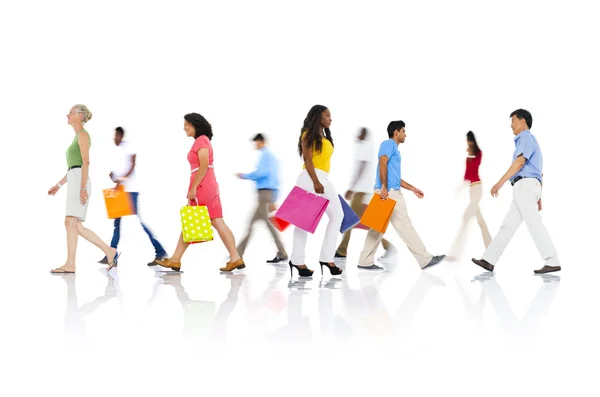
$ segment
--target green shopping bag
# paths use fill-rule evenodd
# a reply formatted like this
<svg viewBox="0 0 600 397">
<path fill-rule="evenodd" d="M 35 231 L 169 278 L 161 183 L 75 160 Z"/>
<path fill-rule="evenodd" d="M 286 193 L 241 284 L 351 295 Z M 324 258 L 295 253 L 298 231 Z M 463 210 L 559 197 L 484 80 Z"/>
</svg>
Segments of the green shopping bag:
<svg viewBox="0 0 600 397">
<path fill-rule="evenodd" d="M 181 219 L 183 241 L 190 244 L 211 241 L 213 240 L 213 232 L 209 214 L 206 206 L 194 205 L 195 206 L 189 205 L 181 207 L 180 211 Z"/>
</svg>

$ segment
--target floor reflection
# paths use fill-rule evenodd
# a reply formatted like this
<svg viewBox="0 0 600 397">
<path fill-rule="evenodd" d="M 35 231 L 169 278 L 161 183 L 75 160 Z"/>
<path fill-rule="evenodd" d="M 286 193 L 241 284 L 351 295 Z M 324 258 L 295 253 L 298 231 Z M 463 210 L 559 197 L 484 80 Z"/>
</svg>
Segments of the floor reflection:
<svg viewBox="0 0 600 397">
<path fill-rule="evenodd" d="M 531 301 L 527 310 L 521 321 L 518 320 L 511 307 L 500 284 L 493 273 L 485 272 L 473 278 L 472 282 L 481 283 L 484 296 L 488 299 L 493 308 L 498 321 L 508 339 L 509 345 L 517 349 L 528 349 L 534 346 L 539 327 L 548 311 L 560 284 L 560 276 L 549 274 L 538 276 L 542 282 L 535 296 Z M 485 301 L 480 298 L 476 305 L 466 306 L 472 315 L 481 325 Z"/>
<path fill-rule="evenodd" d="M 104 304 L 117 296 L 117 288 L 115 278 L 105 274 L 107 282 L 104 293 L 92 301 L 80 306 L 78 302 L 76 274 L 59 274 L 58 276 L 65 282 L 67 289 L 67 295 L 65 316 L 64 320 L 65 328 L 65 334 L 68 338 L 68 345 L 76 350 L 90 347 L 90 341 L 87 332 L 85 318 L 95 312 Z"/>
<path fill-rule="evenodd" d="M 420 310 L 430 311 L 430 304 L 442 303 L 444 310 L 452 310 L 449 316 L 456 319 L 461 334 L 485 338 L 499 332 L 507 337 L 507 343 L 517 349 L 527 349 L 535 344 L 538 332 L 560 285 L 560 275 L 543 275 L 536 278 L 540 284 L 521 321 L 517 319 L 501 285 L 493 273 L 485 272 L 470 280 L 460 277 L 456 268 L 442 272 L 453 285 L 449 289 L 446 281 L 432 272 L 420 272 L 413 284 L 398 292 L 397 284 L 415 273 L 392 270 L 381 272 L 359 271 L 351 276 L 333 277 L 320 275 L 309 278 L 289 278 L 287 266 L 273 266 L 273 271 L 266 268 L 257 273 L 241 272 L 222 276 L 213 292 L 225 298 L 192 299 L 182 280 L 185 276 L 177 272 L 156 272 L 150 296 L 141 295 L 148 309 L 123 311 L 125 305 L 117 271 L 106 274 L 105 292 L 90 302 L 80 306 L 78 302 L 76 276 L 71 274 L 59 276 L 67 286 L 65 329 L 69 342 L 80 347 L 90 345 L 85 319 L 114 297 L 118 299 L 122 317 L 109 312 L 110 327 L 122 338 L 135 338 L 141 331 L 146 335 L 154 335 L 157 326 L 161 328 L 160 338 L 179 338 L 178 328 L 190 350 L 221 351 L 240 343 L 265 345 L 276 351 L 302 354 L 319 351 L 343 351 L 358 343 L 385 350 L 386 344 L 410 350 L 425 344 L 421 330 L 425 321 L 437 326 L 437 319 L 428 313 L 419 319 Z M 171 314 L 178 301 L 182 311 L 182 328 L 172 321 L 161 324 L 163 313 Z M 168 288 L 172 288 L 177 300 L 167 300 Z M 471 320 L 465 322 L 460 316 L 466 312 Z M 449 300 L 457 298 L 458 305 L 448 304 Z M 197 288 L 195 277 L 189 280 Z M 431 293 L 441 286 L 440 293 Z M 490 322 L 489 313 L 495 315 Z"/>
<path fill-rule="evenodd" d="M 203 350 L 208 348 L 217 349 L 226 348 L 227 336 L 227 324 L 229 317 L 236 307 L 243 282 L 246 274 L 233 274 L 224 276 L 230 283 L 229 289 L 226 298 L 219 306 L 213 301 L 191 299 L 182 282 L 182 274 L 175 272 L 164 272 L 156 274 L 156 281 L 152 296 L 149 301 L 150 306 L 160 295 L 160 286 L 169 286 L 173 288 L 180 303 L 183 311 L 183 334 L 192 349 L 198 349 Z"/>
</svg>

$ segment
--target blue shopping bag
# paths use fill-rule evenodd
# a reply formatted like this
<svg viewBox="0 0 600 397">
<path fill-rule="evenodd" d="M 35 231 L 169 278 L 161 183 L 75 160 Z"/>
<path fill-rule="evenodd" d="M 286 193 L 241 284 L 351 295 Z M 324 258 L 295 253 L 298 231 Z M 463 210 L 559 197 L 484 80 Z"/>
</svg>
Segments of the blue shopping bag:
<svg viewBox="0 0 600 397">
<path fill-rule="evenodd" d="M 340 230 L 342 234 L 360 223 L 360 219 L 356 213 L 352 209 L 341 195 L 338 195 L 340 200 L 343 211 L 343 218 Z"/>
</svg>

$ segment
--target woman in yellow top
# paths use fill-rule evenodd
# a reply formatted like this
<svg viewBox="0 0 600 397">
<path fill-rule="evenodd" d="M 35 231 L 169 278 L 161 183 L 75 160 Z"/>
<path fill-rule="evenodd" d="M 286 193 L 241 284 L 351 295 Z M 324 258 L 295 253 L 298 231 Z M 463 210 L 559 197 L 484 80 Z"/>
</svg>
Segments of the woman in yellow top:
<svg viewBox="0 0 600 397">
<path fill-rule="evenodd" d="M 326 213 L 329 219 L 319 259 L 322 274 L 323 266 L 327 267 L 332 275 L 340 275 L 343 271 L 334 264 L 334 258 L 338 236 L 343 218 L 343 212 L 338 194 L 332 184 L 328 179 L 331 157 L 333 153 L 333 140 L 329 128 L 332 122 L 330 110 L 321 105 L 315 105 L 310 110 L 304 122 L 298 144 L 298 150 L 304 161 L 303 169 L 296 182 L 297 186 L 309 192 L 323 195 L 329 202 Z M 308 277 L 314 272 L 305 265 L 305 250 L 307 238 L 307 232 L 297 227 L 294 229 L 293 249 L 289 264 L 291 273 L 295 267 L 301 277 Z"/>
</svg>

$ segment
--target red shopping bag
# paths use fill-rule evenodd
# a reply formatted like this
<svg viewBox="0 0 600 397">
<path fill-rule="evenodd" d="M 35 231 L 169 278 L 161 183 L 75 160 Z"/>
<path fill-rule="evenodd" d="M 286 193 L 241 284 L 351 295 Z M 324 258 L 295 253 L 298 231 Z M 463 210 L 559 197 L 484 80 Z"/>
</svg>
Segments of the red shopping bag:
<svg viewBox="0 0 600 397">
<path fill-rule="evenodd" d="M 289 227 L 290 223 L 284 220 L 280 219 L 275 216 L 271 216 L 270 218 L 269 216 L 269 221 L 274 225 L 276 229 L 282 232 Z"/>
</svg>

